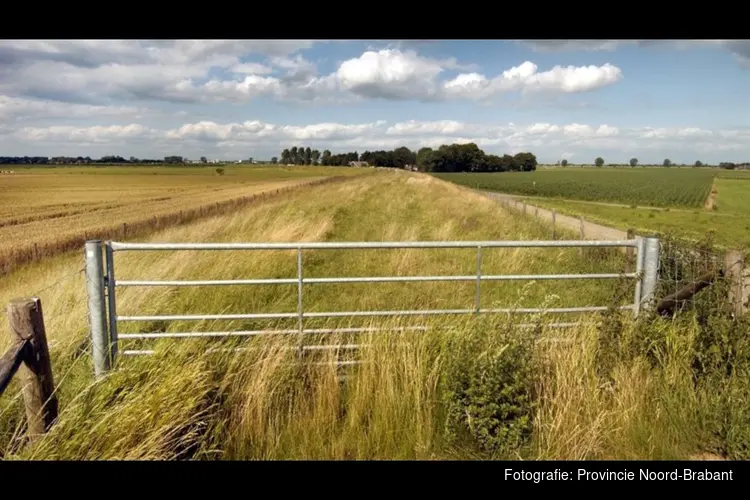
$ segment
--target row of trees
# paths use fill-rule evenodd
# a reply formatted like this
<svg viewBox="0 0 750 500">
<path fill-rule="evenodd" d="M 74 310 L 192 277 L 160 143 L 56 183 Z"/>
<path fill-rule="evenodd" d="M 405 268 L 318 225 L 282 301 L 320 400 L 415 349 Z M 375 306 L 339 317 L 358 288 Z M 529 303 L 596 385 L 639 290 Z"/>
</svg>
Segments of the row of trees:
<svg viewBox="0 0 750 500">
<path fill-rule="evenodd" d="M 335 166 L 348 166 L 351 161 L 367 161 L 356 152 L 352 152 L 334 155 L 327 149 L 321 153 L 318 149 L 314 149 L 300 146 L 301 147 L 293 147 L 289 149 L 285 149 L 281 152 L 280 159 L 274 156 L 271 160 L 272 165 L 278 163 L 289 165 L 312 165 Z"/>
<path fill-rule="evenodd" d="M 180 164 L 185 163 L 185 159 L 181 156 L 168 156 L 161 159 L 147 159 L 137 158 L 132 156 L 128 159 L 118 155 L 108 155 L 100 158 L 92 158 L 88 156 L 69 157 L 65 156 L 53 157 L 33 156 L 35 157 L 23 156 L 0 156 L 0 164 L 27 165 L 41 165 L 50 164 L 54 165 L 87 164 Z"/>
<path fill-rule="evenodd" d="M 640 161 L 636 158 L 631 158 L 627 164 L 618 164 L 614 163 L 608 165 L 617 167 L 629 165 L 631 167 L 637 167 Z M 727 168 L 732 169 L 738 166 L 743 166 L 748 165 L 747 163 L 743 164 L 738 164 L 723 162 L 718 165 L 721 168 Z M 597 167 L 603 167 L 605 164 L 605 160 L 601 157 L 597 157 L 594 161 L 594 165 Z M 666 157 L 660 166 L 666 167 L 677 166 L 676 164 Z M 707 165 L 700 161 L 696 161 L 692 166 L 697 167 L 714 167 L 711 165 Z M 558 161 L 558 165 L 565 167 L 569 164 L 567 160 Z M 678 166 L 688 166 L 685 164 L 681 164 Z"/>
<path fill-rule="evenodd" d="M 295 147 L 281 151 L 281 164 L 307 165 L 347 166 L 352 162 L 362 161 L 374 166 L 403 169 L 408 168 L 434 172 L 491 172 L 514 171 L 534 171 L 537 166 L 536 156 L 530 153 L 519 153 L 514 156 L 508 155 L 499 156 L 485 153 L 475 143 L 443 145 L 436 149 L 424 147 L 415 152 L 406 147 L 401 147 L 391 150 L 366 151 L 360 155 L 357 151 L 334 155 L 327 149 L 321 155 L 318 150 L 307 147 Z"/>
</svg>

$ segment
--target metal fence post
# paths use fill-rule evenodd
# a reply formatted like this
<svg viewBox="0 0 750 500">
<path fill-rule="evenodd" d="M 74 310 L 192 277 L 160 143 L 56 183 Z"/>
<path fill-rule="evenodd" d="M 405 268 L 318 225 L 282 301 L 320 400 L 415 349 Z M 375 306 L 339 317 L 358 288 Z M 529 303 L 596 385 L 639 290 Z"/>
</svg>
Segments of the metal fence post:
<svg viewBox="0 0 750 500">
<path fill-rule="evenodd" d="M 109 325 L 109 336 L 111 360 L 113 366 L 117 357 L 118 349 L 117 315 L 116 308 L 116 293 L 115 289 L 116 285 L 114 267 L 114 257 L 112 248 L 110 242 L 105 242 L 106 271 L 107 301 Z"/>
<path fill-rule="evenodd" d="M 653 304 L 658 278 L 659 265 L 660 257 L 659 258 L 660 247 L 658 238 L 646 238 L 643 244 L 644 249 L 642 267 L 643 265 L 643 275 L 641 289 L 641 295 L 640 304 L 643 309 L 650 309 Z"/>
<path fill-rule="evenodd" d="M 304 333 L 303 332 L 303 270 L 302 249 L 298 247 L 297 252 L 297 261 L 298 295 L 298 329 L 300 334 Z"/>
<path fill-rule="evenodd" d="M 637 318 L 640 312 L 643 275 L 644 240 L 641 236 L 635 237 L 636 242 L 635 257 L 635 272 L 638 276 L 635 286 L 634 299 L 634 317 Z"/>
<path fill-rule="evenodd" d="M 92 342 L 95 374 L 98 378 L 111 368 L 108 344 L 108 336 L 106 316 L 106 309 L 104 291 L 104 280 L 102 256 L 102 240 L 92 240 L 85 243 L 86 272 L 89 320 Z"/>
<path fill-rule="evenodd" d="M 481 295 L 481 275 L 482 253 L 482 247 L 478 245 L 477 250 L 477 268 L 476 291 L 475 301 L 476 303 L 476 311 L 478 315 L 480 313 Z"/>
</svg>

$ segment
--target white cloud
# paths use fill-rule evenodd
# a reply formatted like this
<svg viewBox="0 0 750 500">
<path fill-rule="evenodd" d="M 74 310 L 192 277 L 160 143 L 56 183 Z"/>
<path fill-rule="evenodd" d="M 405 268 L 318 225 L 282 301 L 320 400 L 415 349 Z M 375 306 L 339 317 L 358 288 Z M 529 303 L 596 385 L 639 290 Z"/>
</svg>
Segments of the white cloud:
<svg viewBox="0 0 750 500">
<path fill-rule="evenodd" d="M 697 47 L 718 48 L 729 50 L 735 57 L 741 65 L 750 67 L 750 40 L 720 40 L 715 40 L 525 40 L 520 42 L 538 52 L 590 51 L 613 51 L 622 46 L 631 45 L 645 47 L 663 47 L 683 50 L 692 49 Z"/>
<path fill-rule="evenodd" d="M 449 80 L 440 81 L 439 76 L 447 70 L 457 68 L 458 64 L 454 60 L 443 61 L 422 57 L 411 51 L 402 52 L 395 49 L 369 51 L 358 58 L 345 61 L 336 73 L 336 79 L 342 88 L 366 97 L 377 97 L 399 99 L 418 99 L 425 100 L 453 98 L 480 100 L 504 93 L 517 91 L 528 92 L 540 91 L 566 93 L 585 92 L 613 84 L 622 78 L 622 70 L 609 64 L 601 66 L 565 67 L 557 66 L 547 71 L 539 72 L 536 64 L 527 61 L 492 78 L 476 72 L 462 73 Z"/>
<path fill-rule="evenodd" d="M 126 156 L 157 156 L 161 154 L 182 154 L 192 158 L 203 155 L 241 158 L 249 155 L 270 158 L 284 148 L 300 145 L 335 151 L 387 149 L 403 146 L 415 148 L 461 142 L 475 142 L 487 152 L 500 154 L 531 150 L 543 161 L 553 162 L 563 158 L 581 161 L 601 155 L 609 161 L 625 161 L 635 155 L 643 162 L 660 162 L 666 156 L 677 162 L 691 163 L 697 159 L 707 162 L 746 160 L 750 155 L 750 129 L 710 130 L 696 127 L 668 128 L 641 127 L 629 128 L 605 124 L 553 124 L 549 123 L 513 124 L 481 124 L 444 120 L 430 122 L 410 121 L 389 124 L 383 121 L 356 124 L 320 123 L 301 126 L 283 125 L 253 121 L 234 123 L 196 122 L 169 129 L 158 129 L 135 123 L 127 125 L 82 127 L 60 126 L 0 130 L 0 145 L 7 154 L 38 154 L 42 148 L 50 155 L 66 154 L 74 156 L 117 153 Z"/>
<path fill-rule="evenodd" d="M 11 97 L 0 95 L 0 122 L 6 122 L 13 123 L 41 119 L 74 119 L 98 117 L 112 117 L 123 116 L 131 118 L 140 118 L 151 111 L 147 109 L 131 106 L 100 106 L 29 99 Z"/>
<path fill-rule="evenodd" d="M 453 58 L 439 59 L 424 57 L 414 51 L 395 48 L 365 51 L 360 56 L 343 61 L 330 74 L 320 75 L 316 64 L 297 52 L 312 45 L 309 41 L 165 40 L 126 41 L 116 40 L 94 41 L 87 40 L 59 41 L 0 41 L 0 94 L 13 97 L 26 97 L 102 105 L 114 100 L 131 101 L 154 100 L 191 103 L 232 102 L 247 102 L 262 96 L 289 101 L 325 102 L 374 98 L 426 101 L 452 99 L 484 100 L 507 92 L 543 92 L 566 93 L 585 92 L 613 84 L 623 77 L 621 71 L 613 65 L 572 67 L 557 66 L 545 71 L 528 61 L 494 76 L 482 75 L 474 65 L 461 63 Z M 247 59 L 254 54 L 264 60 L 258 62 Z"/>
<path fill-rule="evenodd" d="M 262 75 L 272 73 L 273 69 L 268 66 L 258 63 L 240 63 L 231 67 L 230 71 L 234 73 L 257 75 Z"/>
</svg>

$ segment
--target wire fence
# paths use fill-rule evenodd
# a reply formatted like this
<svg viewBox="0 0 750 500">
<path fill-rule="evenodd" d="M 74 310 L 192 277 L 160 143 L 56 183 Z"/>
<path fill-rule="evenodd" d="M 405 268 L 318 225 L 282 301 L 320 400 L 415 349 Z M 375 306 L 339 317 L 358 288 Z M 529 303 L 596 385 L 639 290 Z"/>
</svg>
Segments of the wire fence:
<svg viewBox="0 0 750 500">
<path fill-rule="evenodd" d="M 742 266 L 744 260 L 743 255 L 713 246 L 710 240 L 698 243 L 670 236 L 663 236 L 660 255 L 659 278 L 656 294 L 660 297 L 677 297 L 674 306 L 669 312 L 676 315 L 691 311 L 697 314 L 700 319 L 711 316 L 732 314 L 735 307 L 730 289 L 736 285 L 737 277 L 727 274 L 727 270 L 737 265 Z M 684 293 L 680 298 L 680 291 L 697 289 L 695 294 Z"/>
</svg>

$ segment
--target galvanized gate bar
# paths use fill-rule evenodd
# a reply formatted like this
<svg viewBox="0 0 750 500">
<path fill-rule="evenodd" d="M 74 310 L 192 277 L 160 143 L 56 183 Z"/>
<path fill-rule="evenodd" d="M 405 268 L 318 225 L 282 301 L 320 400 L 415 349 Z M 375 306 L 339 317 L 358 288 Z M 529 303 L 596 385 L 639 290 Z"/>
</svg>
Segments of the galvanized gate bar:
<svg viewBox="0 0 750 500">
<path fill-rule="evenodd" d="M 259 314 L 215 314 L 193 315 L 162 315 L 140 316 L 118 316 L 116 320 L 125 322 L 142 321 L 192 321 L 215 320 L 264 319 L 275 319 L 296 318 L 301 316 L 297 313 L 263 313 Z M 477 309 L 439 309 L 435 310 L 405 310 L 383 311 L 356 311 L 334 312 L 311 312 L 301 314 L 302 318 L 364 317 L 377 316 L 411 316 L 463 314 L 477 313 Z M 564 313 L 579 313 L 605 311 L 611 309 L 606 306 L 591 306 L 587 307 L 553 308 L 502 308 L 480 309 L 479 313 L 519 313 L 524 314 L 545 313 L 549 314 Z M 632 310 L 634 305 L 619 306 L 619 310 Z"/>
<path fill-rule="evenodd" d="M 324 278 L 254 279 L 222 280 L 189 280 L 185 281 L 177 280 L 169 281 L 147 280 L 125 280 L 116 282 L 116 287 L 135 286 L 145 287 L 150 286 L 166 286 L 170 287 L 185 286 L 215 286 L 297 284 L 299 283 L 308 284 L 365 283 L 416 282 L 447 281 L 493 281 L 520 280 L 544 280 L 603 279 L 636 278 L 638 273 L 566 274 L 528 275 L 482 275 L 479 269 L 477 275 L 447 276 L 405 276 L 383 277 L 342 277 Z M 481 253 L 477 258 L 479 267 L 481 264 Z"/>
<path fill-rule="evenodd" d="M 311 249 L 383 249 L 422 248 L 475 248 L 479 246 L 486 248 L 528 248 L 583 247 L 637 247 L 637 240 L 557 240 L 553 241 L 539 240 L 524 240 L 512 241 L 508 240 L 490 241 L 416 241 L 394 242 L 316 242 L 294 243 L 137 243 L 111 242 L 113 251 L 200 250 L 288 250 Z"/>
</svg>

